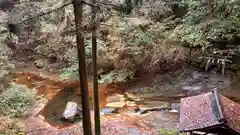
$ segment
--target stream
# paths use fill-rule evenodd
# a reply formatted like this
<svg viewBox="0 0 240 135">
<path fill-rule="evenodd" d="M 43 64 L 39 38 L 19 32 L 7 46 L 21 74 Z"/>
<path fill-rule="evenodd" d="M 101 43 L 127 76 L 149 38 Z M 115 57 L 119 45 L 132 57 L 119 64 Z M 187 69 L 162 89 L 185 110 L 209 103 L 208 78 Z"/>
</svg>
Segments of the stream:
<svg viewBox="0 0 240 135">
<path fill-rule="evenodd" d="M 148 86 L 135 85 L 128 88 L 123 88 L 116 85 L 99 85 L 99 89 L 101 121 L 102 134 L 127 135 L 159 135 L 159 128 L 177 129 L 179 124 L 179 119 L 180 99 L 186 97 L 191 96 L 210 91 L 215 88 L 219 89 L 223 95 L 237 102 L 240 102 L 240 84 L 236 83 L 233 84 L 233 78 L 229 75 L 223 76 L 214 72 L 206 73 L 194 71 L 189 71 L 170 75 L 172 76 L 166 75 L 156 76 L 152 79 L 152 83 Z M 27 126 L 27 133 L 30 135 L 48 134 L 49 135 L 76 135 L 83 134 L 81 118 L 74 122 L 62 121 L 61 117 L 68 101 L 72 101 L 81 105 L 81 99 L 78 92 L 80 87 L 77 81 L 59 81 L 55 78 L 45 78 L 35 73 L 25 72 L 17 72 L 13 74 L 13 82 L 25 85 L 31 88 L 35 88 L 37 92 L 37 97 L 43 97 L 47 102 L 39 102 L 28 111 L 29 116 L 25 122 Z M 93 110 L 93 91 L 91 83 L 89 82 L 90 106 Z M 93 111 L 91 111 L 91 118 L 93 123 Z"/>
</svg>

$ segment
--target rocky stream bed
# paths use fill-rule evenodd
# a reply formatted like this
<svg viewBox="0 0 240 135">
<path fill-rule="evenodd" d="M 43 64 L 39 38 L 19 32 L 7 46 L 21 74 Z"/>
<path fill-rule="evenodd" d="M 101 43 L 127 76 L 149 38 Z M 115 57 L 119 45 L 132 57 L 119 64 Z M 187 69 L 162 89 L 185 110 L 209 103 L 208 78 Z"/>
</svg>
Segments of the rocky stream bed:
<svg viewBox="0 0 240 135">
<path fill-rule="evenodd" d="M 160 128 L 174 129 L 178 129 L 179 121 L 179 104 L 181 98 L 198 94 L 210 91 L 215 88 L 219 89 L 222 94 L 239 103 L 240 99 L 239 84 L 235 82 L 232 76 L 227 75 L 223 76 L 213 72 L 206 73 L 189 70 L 167 75 L 155 76 L 149 85 L 142 85 L 141 81 L 138 81 L 139 85 L 135 85 L 128 88 L 123 88 L 116 85 L 100 85 L 99 88 L 100 100 L 102 133 L 104 135 L 110 134 L 121 135 L 158 135 L 162 133 L 158 132 Z M 27 128 L 27 134 L 32 135 L 42 135 L 46 134 L 51 135 L 76 135 L 83 134 L 82 127 L 81 116 L 75 118 L 73 122 L 62 120 L 62 114 L 66 106 L 69 101 L 77 103 L 79 108 L 81 108 L 81 98 L 76 92 L 79 87 L 77 81 L 59 81 L 55 78 L 46 78 L 36 73 L 22 72 L 17 72 L 13 74 L 14 82 L 26 85 L 37 90 L 37 95 L 46 98 L 45 102 L 40 101 L 27 112 L 28 117 L 25 121 Z M 90 101 L 91 109 L 93 104 L 93 93 L 91 83 L 89 83 Z M 91 117 L 93 122 L 93 111 L 91 111 Z"/>
</svg>

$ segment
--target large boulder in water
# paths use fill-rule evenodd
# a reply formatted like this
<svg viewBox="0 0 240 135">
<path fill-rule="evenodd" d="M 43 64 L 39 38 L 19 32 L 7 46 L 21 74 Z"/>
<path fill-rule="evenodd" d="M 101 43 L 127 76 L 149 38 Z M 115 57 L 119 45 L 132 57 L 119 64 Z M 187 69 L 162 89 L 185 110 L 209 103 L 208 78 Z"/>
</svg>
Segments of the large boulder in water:
<svg viewBox="0 0 240 135">
<path fill-rule="evenodd" d="M 81 109 L 79 109 L 77 103 L 73 102 L 68 102 L 64 111 L 62 115 L 62 118 L 65 120 L 74 122 L 76 120 L 77 116 L 80 116 L 81 114 Z"/>
</svg>

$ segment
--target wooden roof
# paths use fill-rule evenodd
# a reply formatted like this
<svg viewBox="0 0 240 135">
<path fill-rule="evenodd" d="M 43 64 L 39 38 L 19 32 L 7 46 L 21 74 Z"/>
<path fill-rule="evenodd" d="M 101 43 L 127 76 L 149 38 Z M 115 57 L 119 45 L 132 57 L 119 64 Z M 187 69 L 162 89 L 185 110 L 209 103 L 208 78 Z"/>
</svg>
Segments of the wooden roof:
<svg viewBox="0 0 240 135">
<path fill-rule="evenodd" d="M 199 95 L 185 98 L 181 99 L 180 114 L 180 130 L 186 132 L 190 131 L 194 131 L 215 128 L 219 127 L 218 128 L 223 126 L 235 131 L 235 132 L 240 133 L 240 104 L 233 101 L 221 95 L 219 96 L 220 106 L 217 103 L 217 99 L 214 95 L 214 92 L 209 92 Z M 220 110 L 222 113 L 225 121 L 219 121 L 222 119 L 220 114 Z"/>
</svg>

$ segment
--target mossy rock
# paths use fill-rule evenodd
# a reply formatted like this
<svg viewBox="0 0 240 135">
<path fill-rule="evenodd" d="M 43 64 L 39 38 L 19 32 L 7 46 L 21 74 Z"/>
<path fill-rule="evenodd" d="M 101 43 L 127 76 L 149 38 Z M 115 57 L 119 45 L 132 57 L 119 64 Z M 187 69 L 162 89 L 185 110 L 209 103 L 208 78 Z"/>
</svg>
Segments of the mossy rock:
<svg viewBox="0 0 240 135">
<path fill-rule="evenodd" d="M 39 69 L 43 68 L 45 64 L 45 61 L 43 60 L 35 60 L 34 63 L 35 66 Z"/>
</svg>

